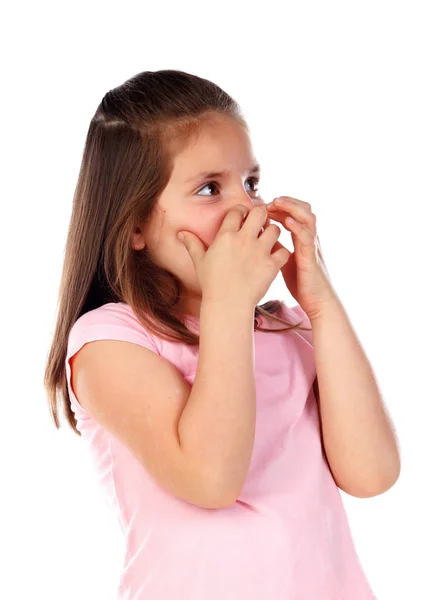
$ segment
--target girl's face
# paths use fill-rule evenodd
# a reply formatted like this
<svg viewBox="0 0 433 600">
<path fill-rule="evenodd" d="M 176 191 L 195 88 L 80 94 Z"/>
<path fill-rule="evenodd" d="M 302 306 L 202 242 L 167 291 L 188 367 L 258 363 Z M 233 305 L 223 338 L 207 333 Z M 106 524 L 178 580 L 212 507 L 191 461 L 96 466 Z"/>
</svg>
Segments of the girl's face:
<svg viewBox="0 0 433 600">
<path fill-rule="evenodd" d="M 200 313 L 201 298 L 202 294 L 193 263 L 183 243 L 177 237 L 178 232 L 184 230 L 189 231 L 198 236 L 207 249 L 213 241 L 228 211 L 237 204 L 243 204 L 249 212 L 254 206 L 264 203 L 258 190 L 259 173 L 253 170 L 257 162 L 254 156 L 248 134 L 243 127 L 228 117 L 217 115 L 214 123 L 207 123 L 198 138 L 176 156 L 172 176 L 158 199 L 155 210 L 139 232 L 133 234 L 133 248 L 140 250 L 145 246 L 155 263 L 178 277 L 182 284 L 182 298 L 179 304 L 184 314 L 198 317 Z"/>
</svg>

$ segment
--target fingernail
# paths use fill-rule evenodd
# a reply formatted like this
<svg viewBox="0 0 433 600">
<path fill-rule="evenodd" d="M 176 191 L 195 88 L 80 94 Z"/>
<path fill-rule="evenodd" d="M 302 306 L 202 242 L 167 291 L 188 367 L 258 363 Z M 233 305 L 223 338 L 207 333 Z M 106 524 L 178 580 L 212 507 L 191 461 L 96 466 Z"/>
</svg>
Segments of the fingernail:
<svg viewBox="0 0 433 600">
<path fill-rule="evenodd" d="M 283 204 L 284 202 L 285 201 L 281 198 L 277 198 L 276 200 L 275 198 L 275 203 L 278 204 Z"/>
</svg>

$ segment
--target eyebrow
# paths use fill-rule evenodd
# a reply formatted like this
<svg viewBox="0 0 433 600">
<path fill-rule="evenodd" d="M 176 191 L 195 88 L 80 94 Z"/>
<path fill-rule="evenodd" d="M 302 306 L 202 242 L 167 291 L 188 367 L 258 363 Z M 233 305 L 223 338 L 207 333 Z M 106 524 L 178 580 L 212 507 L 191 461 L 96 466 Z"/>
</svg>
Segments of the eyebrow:
<svg viewBox="0 0 433 600">
<path fill-rule="evenodd" d="M 191 178 L 186 180 L 187 183 L 195 181 L 199 181 L 203 179 L 207 179 L 218 178 L 218 177 L 223 178 L 228 176 L 228 171 L 216 172 L 211 172 L 205 171 L 199 173 Z M 249 170 L 249 174 L 256 174 L 260 175 L 261 171 L 261 166 L 257 163 Z"/>
</svg>

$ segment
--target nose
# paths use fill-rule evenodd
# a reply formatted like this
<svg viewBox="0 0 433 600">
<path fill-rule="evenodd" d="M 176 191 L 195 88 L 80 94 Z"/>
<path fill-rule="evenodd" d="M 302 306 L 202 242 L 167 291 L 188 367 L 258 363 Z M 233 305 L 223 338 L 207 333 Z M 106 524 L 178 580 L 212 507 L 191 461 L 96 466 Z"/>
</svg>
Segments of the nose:
<svg viewBox="0 0 433 600">
<path fill-rule="evenodd" d="M 250 211 L 254 208 L 258 206 L 265 206 L 265 202 L 261 200 L 260 202 L 254 202 L 252 198 L 248 198 L 244 201 L 239 201 L 237 204 L 246 208 L 247 212 L 247 213 L 243 221 L 246 219 Z M 264 228 L 266 228 L 271 222 L 268 216 L 264 225 L 264 226 L 261 231 L 263 234 Z"/>
<path fill-rule="evenodd" d="M 263 200 L 262 198 L 252 198 L 247 194 L 245 194 L 238 197 L 237 200 L 236 204 L 245 207 L 249 213 L 254 207 L 258 206 L 263 206 L 266 204 Z"/>
</svg>

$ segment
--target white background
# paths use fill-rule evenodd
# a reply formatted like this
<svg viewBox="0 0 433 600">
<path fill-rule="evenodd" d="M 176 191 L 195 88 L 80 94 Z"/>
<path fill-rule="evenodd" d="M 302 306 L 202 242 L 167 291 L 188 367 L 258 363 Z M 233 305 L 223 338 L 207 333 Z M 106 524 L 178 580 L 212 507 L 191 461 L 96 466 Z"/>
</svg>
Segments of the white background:
<svg viewBox="0 0 433 600">
<path fill-rule="evenodd" d="M 114 593 L 122 565 L 123 543 L 119 527 L 100 495 L 81 439 L 64 423 L 59 431 L 50 420 L 42 379 L 54 324 L 64 247 L 77 175 L 89 122 L 104 94 L 140 71 L 175 68 L 213 80 L 239 102 L 250 124 L 255 152 L 263 167 L 261 187 L 266 203 L 279 194 L 309 201 L 315 214 L 323 252 L 335 288 L 368 355 L 397 431 L 402 453 L 402 473 L 393 489 L 372 499 L 358 499 L 341 492 L 361 562 L 378 600 L 433 599 L 432 566 L 432 295 L 431 207 L 433 198 L 432 21 L 429 2 L 268 2 L 170 3 L 154 2 L 17 3 L 2 13 L 2 205 L 1 234 L 2 309 L 1 548 L 0 598 L 8 599 L 115 600 Z M 263 301 L 279 297 L 294 305 L 279 274 Z M 289 232 L 282 230 L 280 241 L 292 248 Z"/>
</svg>

